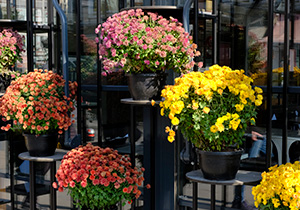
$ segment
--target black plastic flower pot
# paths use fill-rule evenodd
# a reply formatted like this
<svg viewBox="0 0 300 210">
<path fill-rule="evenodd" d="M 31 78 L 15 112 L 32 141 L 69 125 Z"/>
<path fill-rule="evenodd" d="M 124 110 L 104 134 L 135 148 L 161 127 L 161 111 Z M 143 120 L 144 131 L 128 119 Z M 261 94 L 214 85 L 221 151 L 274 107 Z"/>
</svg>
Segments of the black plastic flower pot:
<svg viewBox="0 0 300 210">
<path fill-rule="evenodd" d="M 55 133 L 40 135 L 29 134 L 23 133 L 23 135 L 25 139 L 25 144 L 30 156 L 41 157 L 54 155 L 57 146 L 58 138 L 58 133 Z"/>
<path fill-rule="evenodd" d="M 157 100 L 161 99 L 161 91 L 164 87 L 166 83 L 166 74 L 164 73 L 140 73 L 138 74 L 127 74 L 128 80 L 128 87 L 131 95 L 134 100 L 150 100 L 152 99 Z"/>
<path fill-rule="evenodd" d="M 243 152 L 243 150 L 241 149 L 236 151 L 223 152 L 219 152 L 203 151 L 197 150 L 197 152 L 199 156 L 199 164 L 204 177 L 204 178 L 212 180 L 228 180 L 235 179 L 235 177 L 239 168 L 240 164 L 240 159 Z"/>
</svg>

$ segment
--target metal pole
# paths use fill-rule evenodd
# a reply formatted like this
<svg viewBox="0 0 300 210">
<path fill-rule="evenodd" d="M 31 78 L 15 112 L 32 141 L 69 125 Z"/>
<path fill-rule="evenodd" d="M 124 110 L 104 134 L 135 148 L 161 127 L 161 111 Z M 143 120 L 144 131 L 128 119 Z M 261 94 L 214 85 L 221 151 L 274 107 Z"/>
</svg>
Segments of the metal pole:
<svg viewBox="0 0 300 210">
<path fill-rule="evenodd" d="M 49 28 L 48 35 L 48 68 L 49 70 L 53 70 L 53 62 L 54 52 L 53 50 L 54 38 L 53 27 L 54 29 L 53 14 L 53 6 L 52 1 L 48 1 L 48 24 Z"/>
<path fill-rule="evenodd" d="M 190 32 L 189 29 L 189 20 L 190 8 L 193 2 L 193 0 L 186 0 L 184 4 L 183 11 L 183 26 L 185 30 L 185 31 L 189 33 Z"/>
<path fill-rule="evenodd" d="M 290 0 L 285 0 L 285 12 L 284 17 L 285 15 L 284 22 L 284 73 L 283 94 L 283 104 L 284 124 L 282 138 L 282 163 L 286 163 L 288 161 L 287 158 L 287 152 L 288 154 L 287 147 L 287 139 L 288 111 L 288 90 L 289 62 L 290 55 L 289 42 L 289 36 L 290 30 L 289 32 L 290 26 L 289 27 L 290 17 Z"/>
<path fill-rule="evenodd" d="M 217 19 L 218 19 L 216 15 L 217 15 L 217 4 L 218 6 L 217 0 L 213 0 L 213 15 L 215 15 L 212 21 L 213 21 L 212 31 L 213 35 L 213 47 L 212 51 L 213 49 L 213 55 L 212 53 L 213 59 L 213 64 L 216 64 L 217 62 L 218 49 L 217 40 L 217 30 L 218 30 L 217 28 L 218 24 Z"/>
<path fill-rule="evenodd" d="M 195 13 L 193 31 L 194 35 L 194 43 L 198 45 L 199 44 L 198 41 L 198 17 L 199 13 L 198 0 L 194 0 L 194 13 Z M 198 70 L 198 66 L 196 64 L 194 67 L 194 71 L 197 71 Z"/>
<path fill-rule="evenodd" d="M 98 138 L 98 145 L 101 146 L 102 146 L 102 95 L 101 97 L 102 90 L 101 71 L 101 62 L 99 58 L 99 46 L 97 43 L 97 112 Z M 98 26 L 101 22 L 101 0 L 97 0 L 97 24 Z M 99 36 L 98 37 L 99 39 Z"/>
<path fill-rule="evenodd" d="M 215 197 L 216 189 L 216 185 L 212 184 L 211 187 L 211 205 L 210 209 L 213 210 L 215 210 L 215 204 L 216 200 Z"/>
<path fill-rule="evenodd" d="M 10 197 L 11 201 L 11 210 L 14 210 L 15 208 L 15 196 L 14 198 L 15 191 L 14 186 L 15 182 L 14 173 L 14 165 L 15 159 L 14 154 L 15 150 L 13 140 L 15 139 L 12 139 L 12 133 L 10 132 L 9 138 L 10 152 L 9 150 L 10 154 L 10 185 L 11 193 Z"/>
<path fill-rule="evenodd" d="M 135 5 L 135 0 L 130 0 L 130 7 L 134 7 Z"/>
<path fill-rule="evenodd" d="M 273 12 L 274 8 L 273 4 L 273 0 L 268 0 L 268 12 L 269 10 L 268 19 L 268 46 L 267 67 L 268 74 L 267 79 L 267 128 L 267 132 L 266 157 L 266 171 L 271 165 L 271 142 L 272 134 L 271 136 L 272 128 L 272 73 L 273 63 L 272 65 L 273 59 Z"/>
<path fill-rule="evenodd" d="M 227 186 L 225 185 L 223 185 L 223 205 L 221 206 L 226 207 L 227 199 Z"/>
<path fill-rule="evenodd" d="M 81 120 L 82 116 L 81 99 L 81 86 L 82 88 L 81 81 L 81 51 L 82 53 L 81 44 L 81 18 L 80 13 L 81 15 L 81 8 L 80 10 L 81 5 L 81 1 L 79 0 L 77 0 L 76 3 L 76 15 L 77 13 L 76 20 L 76 48 L 77 46 L 76 53 L 76 74 L 78 87 L 77 96 L 77 134 L 80 135 L 81 135 L 82 131 Z M 86 131 L 82 132 L 85 133 L 85 132 Z"/>
<path fill-rule="evenodd" d="M 7 18 L 10 19 L 11 19 L 11 9 L 10 0 L 6 0 L 6 7 L 7 5 L 6 9 L 7 13 Z"/>
<path fill-rule="evenodd" d="M 33 28 L 32 11 L 33 9 L 32 0 L 27 0 L 26 4 L 26 8 L 27 24 L 27 68 L 28 72 L 32 72 L 33 70 L 33 34 Z"/>
<path fill-rule="evenodd" d="M 217 41 L 217 46 L 220 46 L 221 40 L 222 29 L 221 24 L 221 8 L 220 10 L 221 6 L 222 0 L 219 0 L 218 12 L 216 13 L 218 13 L 217 20 L 217 30 L 216 34 L 217 38 L 216 37 Z M 216 56 L 217 64 L 220 60 L 220 56 L 218 52 Z"/>
<path fill-rule="evenodd" d="M 57 11 L 60 17 L 62 26 L 62 52 L 63 70 L 63 76 L 66 83 L 65 84 L 64 91 L 66 96 L 68 97 L 69 95 L 69 80 L 68 61 L 68 36 L 67 21 L 66 16 L 63 11 L 59 5 L 57 0 L 52 0 L 53 4 Z M 65 132 L 65 142 L 68 142 L 70 135 L 70 129 L 67 129 L 69 130 Z"/>
<path fill-rule="evenodd" d="M 56 189 L 53 188 L 52 185 L 50 185 L 50 209 L 52 210 L 56 210 L 57 205 L 56 204 Z M 57 179 L 55 179 L 56 167 L 56 162 L 54 161 L 50 163 L 50 180 L 51 184 Z"/>
<path fill-rule="evenodd" d="M 30 210 L 35 210 L 36 208 L 36 194 L 35 181 L 36 177 L 35 172 L 35 165 L 34 161 L 30 161 Z"/>
<path fill-rule="evenodd" d="M 197 182 L 193 182 L 193 186 L 192 184 L 193 188 L 193 210 L 197 210 L 198 206 L 197 203 L 198 191 L 198 187 Z"/>
<path fill-rule="evenodd" d="M 130 156 L 133 169 L 135 166 L 135 137 L 136 139 L 135 132 L 136 127 L 135 110 L 136 110 L 134 105 L 130 105 Z M 135 202 L 132 202 L 131 207 L 132 210 L 136 209 L 135 208 Z"/>
</svg>

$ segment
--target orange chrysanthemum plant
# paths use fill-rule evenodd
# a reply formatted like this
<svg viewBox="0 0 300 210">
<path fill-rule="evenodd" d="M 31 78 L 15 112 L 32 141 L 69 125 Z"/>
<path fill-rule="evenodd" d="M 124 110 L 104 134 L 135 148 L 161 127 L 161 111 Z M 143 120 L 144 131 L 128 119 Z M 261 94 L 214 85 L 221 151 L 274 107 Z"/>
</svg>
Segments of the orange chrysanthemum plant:
<svg viewBox="0 0 300 210">
<path fill-rule="evenodd" d="M 64 89 L 65 81 L 62 76 L 47 70 L 36 70 L 33 72 L 23 75 L 11 83 L 6 92 L 0 100 L 0 115 L 3 116 L 3 120 L 8 122 L 7 126 L 2 126 L 1 129 L 8 131 L 11 127 L 13 130 L 17 129 L 21 129 L 23 132 L 38 135 L 46 134 L 52 131 L 58 131 L 61 135 L 65 129 L 66 131 L 71 124 L 70 112 L 74 110 L 75 93 L 77 88 L 77 82 L 69 82 L 69 87 L 70 93 L 69 97 L 65 96 Z"/>
<path fill-rule="evenodd" d="M 98 146 L 93 146 L 90 142 L 85 146 L 80 146 L 68 152 L 61 161 L 61 164 L 56 174 L 57 182 L 53 182 L 53 187 L 62 192 L 64 188 L 67 188 L 77 207 L 87 207 L 90 209 L 108 209 L 121 201 L 124 205 L 127 200 L 130 204 L 134 198 L 138 199 L 142 192 L 138 189 L 138 186 L 142 185 L 144 178 L 143 176 L 144 168 L 132 167 L 130 159 L 127 155 L 120 155 L 117 150 L 114 150 L 110 148 L 102 148 Z M 146 188 L 150 187 L 149 183 Z"/>
</svg>

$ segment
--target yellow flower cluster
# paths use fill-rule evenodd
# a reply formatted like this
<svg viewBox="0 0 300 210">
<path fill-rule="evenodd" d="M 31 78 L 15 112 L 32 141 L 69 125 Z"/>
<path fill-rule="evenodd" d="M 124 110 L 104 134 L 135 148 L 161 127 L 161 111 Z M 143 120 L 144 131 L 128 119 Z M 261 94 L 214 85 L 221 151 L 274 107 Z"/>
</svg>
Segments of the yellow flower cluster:
<svg viewBox="0 0 300 210">
<path fill-rule="evenodd" d="M 166 86 L 162 91 L 162 97 L 165 99 L 160 103 L 161 111 L 161 115 L 167 117 L 171 120 L 172 126 L 168 131 L 173 131 L 173 128 L 185 129 L 184 136 L 190 136 L 189 133 L 201 130 L 200 134 L 197 134 L 198 138 L 209 137 L 208 132 L 215 134 L 215 137 L 219 138 L 218 133 L 231 130 L 235 131 L 239 128 L 246 130 L 245 123 L 249 123 L 251 118 L 256 117 L 255 106 L 261 105 L 263 100 L 262 89 L 255 87 L 253 90 L 251 83 L 254 81 L 249 77 L 245 75 L 243 70 L 233 70 L 226 66 L 213 65 L 206 72 L 190 72 L 175 79 L 175 84 Z M 168 140 L 173 142 L 175 133 L 166 132 L 169 133 Z M 243 120 L 243 126 L 241 123 Z"/>
<path fill-rule="evenodd" d="M 278 67 L 278 68 L 271 70 L 275 73 L 283 73 L 284 72 L 284 68 L 282 67 Z"/>
<path fill-rule="evenodd" d="M 300 71 L 299 67 L 295 66 L 294 69 L 294 73 L 293 77 L 298 77 L 300 75 Z"/>
<path fill-rule="evenodd" d="M 290 163 L 278 166 L 277 165 L 269 168 L 269 172 L 263 172 L 262 176 L 262 180 L 259 185 L 252 188 L 252 194 L 254 195 L 255 205 L 257 207 L 272 206 L 276 209 L 285 209 L 296 210 L 300 209 L 300 165 L 298 160 L 292 164 Z"/>
<path fill-rule="evenodd" d="M 237 114 L 236 113 L 234 114 L 227 113 L 227 114 L 223 116 L 218 118 L 216 123 L 214 125 L 210 127 L 211 132 L 216 133 L 217 131 L 222 132 L 225 130 L 224 125 L 223 125 L 225 121 L 229 121 L 229 129 L 237 130 L 237 129 L 239 125 L 241 120 L 238 118 L 241 117 Z"/>
<path fill-rule="evenodd" d="M 251 78 L 254 80 L 261 78 L 267 78 L 267 73 L 265 72 L 258 72 L 260 73 L 255 73 L 251 75 Z"/>
</svg>

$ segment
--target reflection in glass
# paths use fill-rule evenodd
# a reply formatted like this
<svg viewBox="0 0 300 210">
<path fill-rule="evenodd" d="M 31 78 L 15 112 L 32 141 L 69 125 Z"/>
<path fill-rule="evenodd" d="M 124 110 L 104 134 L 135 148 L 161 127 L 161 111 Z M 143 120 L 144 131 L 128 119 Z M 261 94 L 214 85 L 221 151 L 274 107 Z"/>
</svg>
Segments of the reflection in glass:
<svg viewBox="0 0 300 210">
<path fill-rule="evenodd" d="M 212 12 L 212 0 L 198 0 L 198 6 L 200 13 L 203 12 Z"/>
</svg>

